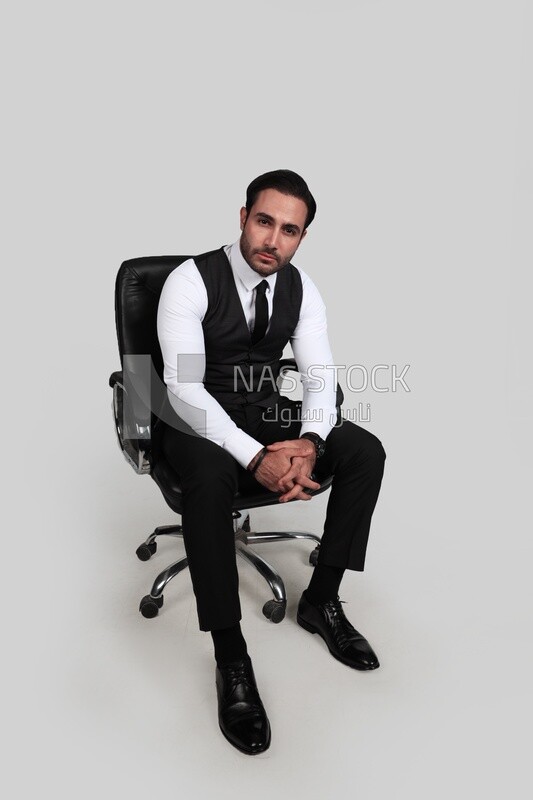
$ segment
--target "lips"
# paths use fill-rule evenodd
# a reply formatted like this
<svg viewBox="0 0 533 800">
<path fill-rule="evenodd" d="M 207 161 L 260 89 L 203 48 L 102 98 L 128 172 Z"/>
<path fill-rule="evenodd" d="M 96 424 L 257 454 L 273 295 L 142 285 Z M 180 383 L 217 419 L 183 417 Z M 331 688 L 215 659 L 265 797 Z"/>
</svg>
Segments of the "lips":
<svg viewBox="0 0 533 800">
<path fill-rule="evenodd" d="M 260 257 L 268 259 L 268 260 L 277 261 L 276 257 L 270 254 L 263 251 L 260 251 L 258 254 Z"/>
</svg>

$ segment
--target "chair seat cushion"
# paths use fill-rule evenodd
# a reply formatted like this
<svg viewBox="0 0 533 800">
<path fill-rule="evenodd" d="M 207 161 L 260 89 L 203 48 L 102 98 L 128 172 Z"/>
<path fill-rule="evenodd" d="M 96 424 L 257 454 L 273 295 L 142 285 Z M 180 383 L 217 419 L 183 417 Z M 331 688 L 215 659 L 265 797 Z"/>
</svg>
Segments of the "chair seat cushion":
<svg viewBox="0 0 533 800">
<path fill-rule="evenodd" d="M 160 455 L 152 466 L 151 475 L 161 491 L 167 503 L 173 511 L 182 515 L 182 496 L 179 477 L 164 457 Z M 252 475 L 244 473 L 233 503 L 233 510 L 241 510 L 279 504 L 278 495 L 262 487 Z M 331 486 L 333 476 L 329 476 L 321 482 L 321 488 L 312 494 L 320 494 Z"/>
</svg>

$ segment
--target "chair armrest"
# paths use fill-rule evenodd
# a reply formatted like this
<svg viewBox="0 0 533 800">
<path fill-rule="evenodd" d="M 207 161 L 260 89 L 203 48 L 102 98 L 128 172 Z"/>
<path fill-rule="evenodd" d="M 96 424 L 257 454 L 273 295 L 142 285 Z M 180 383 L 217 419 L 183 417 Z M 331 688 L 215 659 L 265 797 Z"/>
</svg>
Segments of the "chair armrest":
<svg viewBox="0 0 533 800">
<path fill-rule="evenodd" d="M 122 451 L 125 458 L 137 474 L 150 474 L 151 468 L 148 456 L 151 449 L 151 425 L 146 423 L 146 419 L 136 419 L 133 404 L 124 385 L 123 372 L 118 371 L 111 374 L 109 384 L 113 389 L 113 401 L 112 406 L 115 425 L 119 447 Z"/>
<path fill-rule="evenodd" d="M 111 388 L 114 388 L 115 384 L 118 383 L 123 384 L 123 372 L 121 371 L 117 371 L 112 373 L 109 379 L 109 384 Z"/>
</svg>

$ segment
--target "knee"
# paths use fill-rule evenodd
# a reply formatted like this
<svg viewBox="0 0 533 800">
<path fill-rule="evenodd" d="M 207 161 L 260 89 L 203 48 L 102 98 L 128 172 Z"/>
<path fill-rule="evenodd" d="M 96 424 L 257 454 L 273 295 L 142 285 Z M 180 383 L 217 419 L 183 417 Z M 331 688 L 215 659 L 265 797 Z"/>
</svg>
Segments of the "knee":
<svg viewBox="0 0 533 800">
<path fill-rule="evenodd" d="M 368 432 L 362 444 L 362 449 L 360 456 L 365 463 L 377 470 L 383 470 L 386 457 L 386 453 L 380 440 L 373 434 Z"/>
<path fill-rule="evenodd" d="M 328 463 L 349 466 L 349 468 L 358 470 L 362 468 L 374 471 L 383 471 L 386 454 L 381 441 L 373 434 L 364 428 L 345 419 L 343 425 L 333 429 L 328 437 L 326 444 L 326 453 L 330 452 L 331 462 L 328 458 Z"/>
<path fill-rule="evenodd" d="M 346 435 L 345 446 L 350 456 L 356 460 L 358 464 L 364 464 L 374 469 L 383 469 L 384 464 L 386 457 L 386 453 L 382 444 L 378 437 L 360 426 L 350 425 L 346 431 Z"/>
<path fill-rule="evenodd" d="M 372 460 L 378 464 L 383 465 L 386 459 L 386 454 L 382 442 L 373 434 L 369 433 L 369 439 L 365 446 L 367 453 Z"/>
</svg>

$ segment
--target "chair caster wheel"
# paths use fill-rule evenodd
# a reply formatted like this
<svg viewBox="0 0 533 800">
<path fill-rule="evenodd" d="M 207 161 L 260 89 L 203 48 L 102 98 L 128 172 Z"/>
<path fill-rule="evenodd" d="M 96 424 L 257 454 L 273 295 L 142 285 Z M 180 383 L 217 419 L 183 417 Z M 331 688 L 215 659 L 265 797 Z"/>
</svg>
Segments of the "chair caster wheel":
<svg viewBox="0 0 533 800">
<path fill-rule="evenodd" d="M 149 544 L 144 543 L 139 546 L 136 551 L 137 558 L 142 561 L 148 561 L 151 557 L 157 550 L 157 542 L 154 541 Z"/>
<path fill-rule="evenodd" d="M 265 603 L 262 610 L 264 615 L 274 623 L 279 623 L 285 618 L 286 602 L 273 600 L 270 600 Z"/>
<path fill-rule="evenodd" d="M 314 567 L 317 565 L 318 561 L 319 550 L 319 546 L 317 545 L 313 551 L 311 553 L 309 557 L 309 561 L 310 565 Z"/>
<path fill-rule="evenodd" d="M 163 595 L 154 598 L 150 595 L 145 595 L 142 599 L 139 606 L 139 609 L 142 615 L 146 618 L 153 618 L 157 616 L 160 609 L 163 605 L 164 600 Z"/>
</svg>

